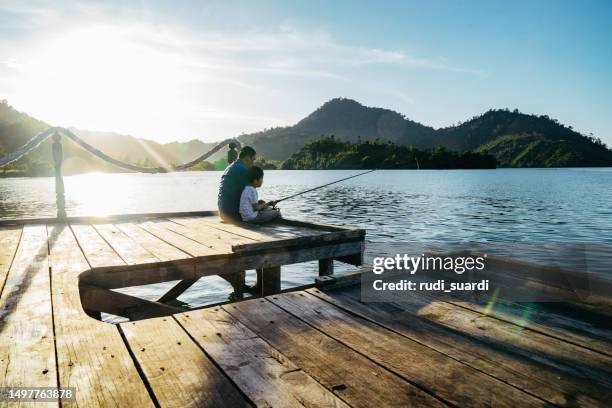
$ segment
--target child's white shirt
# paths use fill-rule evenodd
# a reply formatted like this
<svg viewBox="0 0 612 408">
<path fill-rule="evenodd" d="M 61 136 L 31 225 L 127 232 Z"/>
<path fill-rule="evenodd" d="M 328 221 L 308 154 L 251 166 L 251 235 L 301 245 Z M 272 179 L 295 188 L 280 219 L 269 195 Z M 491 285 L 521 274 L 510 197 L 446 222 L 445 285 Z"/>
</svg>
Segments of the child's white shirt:
<svg viewBox="0 0 612 408">
<path fill-rule="evenodd" d="M 243 190 L 241 195 L 240 202 L 239 210 L 241 217 L 243 221 L 250 221 L 256 218 L 259 213 L 253 209 L 253 204 L 258 204 L 258 196 L 257 189 L 251 185 L 247 185 Z"/>
</svg>

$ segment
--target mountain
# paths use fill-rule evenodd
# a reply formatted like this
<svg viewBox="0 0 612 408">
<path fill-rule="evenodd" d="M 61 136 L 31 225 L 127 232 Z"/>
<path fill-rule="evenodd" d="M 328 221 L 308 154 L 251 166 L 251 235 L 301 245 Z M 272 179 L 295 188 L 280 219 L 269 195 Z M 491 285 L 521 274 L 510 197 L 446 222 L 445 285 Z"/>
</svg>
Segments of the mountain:
<svg viewBox="0 0 612 408">
<path fill-rule="evenodd" d="M 458 125 L 437 129 L 415 122 L 392 110 L 365 106 L 351 99 L 339 98 L 329 101 L 293 126 L 275 128 L 238 137 L 244 145 L 252 145 L 263 158 L 284 161 L 308 143 L 333 134 L 338 141 L 356 143 L 379 140 L 422 150 L 432 150 L 439 146 L 461 153 L 467 151 L 494 155 L 499 167 L 553 167 L 612 166 L 612 152 L 599 139 L 583 135 L 545 115 L 529 115 L 505 109 L 491 110 Z M 115 158 L 137 164 L 155 167 L 186 162 L 201 155 L 216 144 L 194 140 L 184 143 L 177 142 L 165 144 L 110 132 L 97 132 L 73 129 L 75 133 L 94 146 Z M 18 149 L 32 137 L 50 125 L 14 109 L 5 101 L 0 101 L 0 156 Z M 92 156 L 67 139 L 63 144 L 65 156 L 64 174 L 71 174 L 89 171 L 118 171 L 120 170 Z M 5 170 L 27 175 L 51 174 L 50 140 Z M 225 152 L 221 150 L 211 160 L 224 156 Z"/>
<path fill-rule="evenodd" d="M 275 128 L 261 132 L 239 136 L 240 141 L 246 145 L 252 145 L 260 153 L 267 158 L 277 160 L 283 160 L 298 150 L 308 142 L 313 141 L 324 135 L 333 135 L 340 140 L 352 142 L 358 142 L 362 140 L 373 140 L 378 137 L 382 140 L 418 147 L 428 147 L 428 141 L 435 132 L 434 129 L 410 120 L 398 113 L 387 109 L 366 107 L 353 100 L 344 98 L 338 98 L 329 101 L 293 126 Z"/>
<path fill-rule="evenodd" d="M 338 140 L 352 142 L 380 140 L 421 149 L 433 149 L 439 145 L 460 152 L 467 151 L 494 154 L 500 167 L 557 167 L 580 166 L 612 166 L 612 152 L 598 139 L 583 135 L 547 116 L 530 115 L 504 109 L 492 110 L 458 125 L 439 129 L 435 129 L 410 120 L 398 113 L 387 109 L 367 107 L 351 99 L 337 98 L 328 102 L 293 126 L 276 128 L 256 133 L 241 136 L 240 140 L 245 144 L 251 145 L 260 153 L 269 159 L 284 160 L 307 143 L 314 141 L 325 135 L 334 135 Z"/>
<path fill-rule="evenodd" d="M 217 143 L 207 143 L 197 140 L 181 143 L 175 142 L 164 144 L 110 132 L 96 132 L 71 128 L 70 130 L 87 142 L 114 158 L 136 164 L 151 166 L 161 166 L 167 164 L 177 164 L 189 161 L 210 150 Z M 49 125 L 24 113 L 18 111 L 11 107 L 6 101 L 1 101 L 0 106 L 0 156 L 19 148 L 40 131 L 46 129 Z M 123 171 L 91 155 L 65 138 L 63 144 L 64 156 L 64 164 L 63 169 L 65 174 L 72 174 L 90 171 Z M 26 156 L 10 166 L 12 170 L 29 175 L 48 175 L 51 171 L 51 141 L 47 140 L 38 148 L 33 150 Z M 214 158 L 224 153 L 218 153 Z"/>
<path fill-rule="evenodd" d="M 379 141 L 364 141 L 356 143 L 336 140 L 334 136 L 328 136 L 308 143 L 282 163 L 282 169 L 292 170 L 315 169 L 370 169 L 375 168 L 384 169 L 496 169 L 496 160 L 492 155 L 468 151 L 460 154 L 440 146 L 432 150 L 425 151 L 389 142 L 383 143 Z"/>
</svg>

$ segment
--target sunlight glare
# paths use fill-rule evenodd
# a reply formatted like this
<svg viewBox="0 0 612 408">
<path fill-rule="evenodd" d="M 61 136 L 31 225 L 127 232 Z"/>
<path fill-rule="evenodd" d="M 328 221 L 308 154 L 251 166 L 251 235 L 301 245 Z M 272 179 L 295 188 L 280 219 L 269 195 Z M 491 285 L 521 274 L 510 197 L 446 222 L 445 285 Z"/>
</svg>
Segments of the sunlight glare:
<svg viewBox="0 0 612 408">
<path fill-rule="evenodd" d="M 130 129 L 134 124 L 143 121 L 154 122 L 163 104 L 163 116 L 177 118 L 183 108 L 180 96 L 182 81 L 188 73 L 179 56 L 162 52 L 141 39 L 150 38 L 155 34 L 146 32 L 151 28 L 139 27 L 128 29 L 100 25 L 71 31 L 54 38 L 40 48 L 24 67 L 24 79 L 20 87 L 20 98 L 29 103 L 36 101 L 36 107 L 32 111 L 42 117 L 57 118 L 64 124 L 101 129 Z"/>
<path fill-rule="evenodd" d="M 68 200 L 78 204 L 78 213 L 93 216 L 102 216 L 123 213 L 125 205 L 125 201 L 129 194 L 129 183 L 122 182 L 118 182 L 119 175 L 94 172 L 65 178 L 67 195 Z"/>
</svg>

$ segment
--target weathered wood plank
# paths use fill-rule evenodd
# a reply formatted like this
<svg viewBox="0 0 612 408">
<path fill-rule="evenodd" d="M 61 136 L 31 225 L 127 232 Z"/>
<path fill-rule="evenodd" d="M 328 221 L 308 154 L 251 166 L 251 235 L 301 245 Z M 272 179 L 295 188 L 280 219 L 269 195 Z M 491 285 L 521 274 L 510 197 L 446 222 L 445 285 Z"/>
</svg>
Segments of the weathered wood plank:
<svg viewBox="0 0 612 408">
<path fill-rule="evenodd" d="M 158 302 L 166 302 L 174 300 L 178 297 L 188 289 L 200 279 L 188 279 L 186 280 L 181 280 L 171 288 L 158 299 Z"/>
<path fill-rule="evenodd" d="M 316 235 L 289 237 L 284 238 L 278 237 L 253 243 L 236 244 L 232 246 L 233 252 L 259 251 L 264 250 L 277 248 L 300 247 L 304 247 L 318 245 L 322 245 L 330 243 L 363 240 L 364 235 L 356 231 L 349 232 L 321 232 Z"/>
<path fill-rule="evenodd" d="M 447 401 L 457 406 L 486 407 L 546 406 L 550 405 L 516 388 L 510 386 L 448 356 L 364 319 L 353 316 L 308 293 L 300 292 L 290 292 L 268 299 L 295 316 L 356 351 L 367 356 L 381 365 Z"/>
<path fill-rule="evenodd" d="M 544 334 L 562 339 L 568 342 L 612 356 L 612 319 L 607 316 L 596 316 L 591 321 L 588 317 L 594 313 L 574 305 L 547 302 L 545 303 L 524 305 L 513 302 L 498 301 L 494 304 L 483 305 L 467 302 L 461 302 L 451 301 L 450 303 L 503 320 L 521 327 L 525 327 Z M 553 308 L 561 311 L 556 313 Z M 577 317 L 572 319 L 571 314 Z"/>
<path fill-rule="evenodd" d="M 71 224 L 70 226 L 75 236 L 82 251 L 91 267 L 113 266 L 124 265 L 126 264 L 117 253 L 111 248 L 91 225 L 87 224 Z"/>
<path fill-rule="evenodd" d="M 6 280 L 5 286 L 0 299 L 0 373 L 0 387 L 57 387 L 57 371 L 53 338 L 53 329 L 47 234 L 46 225 L 29 225 L 23 228 L 23 234 Z M 29 404 L 39 406 L 58 407 L 57 402 Z M 0 406 L 9 406 L 5 401 Z"/>
<path fill-rule="evenodd" d="M 197 223 L 187 223 L 184 225 L 177 223 L 170 222 L 165 224 L 165 228 L 189 238 L 202 244 L 210 247 L 220 254 L 227 253 L 232 253 L 232 245 L 248 242 L 253 242 L 253 240 L 222 230 L 213 228 L 205 223 L 201 224 Z"/>
<path fill-rule="evenodd" d="M 388 303 L 363 303 L 355 296 L 350 295 L 351 290 L 347 289 L 328 292 L 312 288 L 306 291 L 330 303 L 432 348 L 501 380 L 557 405 L 570 407 L 576 404 L 585 407 L 605 406 L 612 397 L 610 390 L 586 380 L 569 375 L 516 354 L 491 347 L 472 338 L 442 327 Z"/>
<path fill-rule="evenodd" d="M 171 222 L 166 220 L 161 221 L 142 222 L 137 225 L 153 235 L 162 240 L 188 254 L 195 257 L 216 254 L 217 252 L 209 246 L 204 245 L 191 239 L 163 227 Z"/>
<path fill-rule="evenodd" d="M 256 405 L 262 407 L 285 407 L 290 408 L 298 406 L 313 407 L 349 407 L 345 403 L 318 383 L 281 353 L 272 347 L 225 311 L 219 308 L 211 308 L 174 315 L 191 336 Z"/>
<path fill-rule="evenodd" d="M 190 258 L 192 256 L 187 253 L 182 251 L 143 229 L 134 223 L 117 223 L 115 225 L 118 229 L 156 257 L 161 261 L 166 261 L 178 259 Z"/>
<path fill-rule="evenodd" d="M 292 225 L 284 222 L 275 222 L 263 224 L 257 224 L 241 223 L 235 224 L 223 222 L 219 217 L 171 217 L 172 221 L 185 226 L 197 227 L 197 228 L 206 226 L 227 233 L 254 241 L 270 243 L 271 241 L 286 240 L 290 240 L 298 238 L 307 238 L 315 236 L 327 235 L 332 231 L 325 231 L 308 227 Z M 249 245 L 246 241 L 244 244 L 237 243 L 236 246 Z"/>
<path fill-rule="evenodd" d="M 139 319 L 166 316 L 183 311 L 182 309 L 174 307 L 157 302 L 150 301 L 121 293 L 109 290 L 91 286 L 81 285 L 80 289 L 82 306 L 87 310 L 95 310 L 133 319 Z"/>
<path fill-rule="evenodd" d="M 342 231 L 351 231 L 360 230 L 365 232 L 365 230 L 357 228 L 341 226 L 319 223 L 313 223 L 304 221 L 282 218 L 277 222 L 288 225 L 300 226 L 316 230 L 329 231 L 327 232 Z"/>
<path fill-rule="evenodd" d="M 612 385 L 612 359 L 606 355 L 560 340 L 556 338 L 467 309 L 446 302 L 434 300 L 426 296 L 403 296 L 399 302 L 392 303 L 398 307 L 447 328 L 479 340 L 490 346 L 520 354 L 541 364 L 545 364 L 575 376 L 608 385 Z"/>
<path fill-rule="evenodd" d="M 242 270 L 266 268 L 289 264 L 305 262 L 325 258 L 335 258 L 363 252 L 363 242 L 348 242 L 326 246 L 287 250 L 276 250 L 260 254 L 254 254 L 248 253 L 240 254 L 215 255 L 202 258 L 164 262 L 148 265 L 135 265 L 107 267 L 87 272 L 81 278 L 89 284 L 109 289 L 179 280 L 191 279 L 214 275 L 222 275 Z"/>
<path fill-rule="evenodd" d="M 193 217 L 183 217 L 179 218 L 171 218 L 172 221 L 185 227 L 194 229 L 209 228 L 215 229 L 244 239 L 232 243 L 231 250 L 235 252 L 264 250 L 283 247 L 311 245 L 362 239 L 365 235 L 365 231 L 323 227 L 319 226 L 315 228 L 306 222 L 302 225 L 293 225 L 285 220 L 264 225 L 243 223 L 237 224 L 224 223 L 220 219 L 212 217 L 197 218 Z"/>
<path fill-rule="evenodd" d="M 267 235 L 243 227 L 239 225 L 222 222 L 219 217 L 171 217 L 169 218 L 172 222 L 188 227 L 198 227 L 205 226 L 229 233 L 241 238 L 253 241 L 259 241 L 268 239 Z"/>
<path fill-rule="evenodd" d="M 131 349 L 161 406 L 168 407 L 247 407 L 251 404 L 244 398 L 236 388 L 215 366 L 201 350 L 172 318 L 159 318 L 121 324 L 121 328 Z"/>
<path fill-rule="evenodd" d="M 103 238 L 127 264 L 142 264 L 156 262 L 160 260 L 117 228 L 114 224 L 97 224 L 93 226 Z"/>
<path fill-rule="evenodd" d="M 353 407 L 406 406 L 446 406 L 442 402 L 340 343 L 292 316 L 268 301 L 248 300 L 223 306 L 226 311 L 284 355 L 313 378 Z"/>
<path fill-rule="evenodd" d="M 154 405 L 116 326 L 100 322 L 87 316 L 82 309 L 78 284 L 79 274 L 90 267 L 70 229 L 65 225 L 58 224 L 49 227 L 49 236 L 50 258 L 52 273 L 53 305 L 60 387 L 76 387 L 77 405 L 84 407 L 131 406 L 145 407 Z M 99 255 L 106 251 L 97 251 L 95 260 L 105 265 L 113 260 L 104 261 Z"/>
<path fill-rule="evenodd" d="M 50 224 L 77 223 L 82 224 L 103 223 L 139 219 L 157 219 L 171 217 L 209 217 L 218 218 L 218 211 L 191 211 L 187 212 L 178 212 L 146 213 L 119 214 L 104 216 L 86 216 L 68 217 L 64 219 L 59 219 L 55 217 L 51 218 L 35 218 L 0 220 L 0 226 L 20 226 L 36 224 Z"/>
<path fill-rule="evenodd" d="M 0 295 L 2 292 L 7 274 L 12 263 L 20 240 L 23 227 L 13 227 L 11 228 L 4 228 L 0 229 Z"/>
</svg>

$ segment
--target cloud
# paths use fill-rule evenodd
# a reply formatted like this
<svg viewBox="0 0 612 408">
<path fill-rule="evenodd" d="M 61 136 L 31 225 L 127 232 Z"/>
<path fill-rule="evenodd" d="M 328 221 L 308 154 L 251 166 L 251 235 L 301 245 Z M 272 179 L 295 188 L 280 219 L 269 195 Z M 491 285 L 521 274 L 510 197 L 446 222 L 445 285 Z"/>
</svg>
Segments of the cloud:
<svg viewBox="0 0 612 408">
<path fill-rule="evenodd" d="M 324 30 L 302 29 L 286 24 L 270 28 L 248 27 L 238 32 L 188 26 L 150 10 L 121 8 L 84 2 L 62 7 L 44 3 L 5 2 L 0 8 L 0 20 L 13 22 L 0 28 L 0 96 L 20 108 L 51 123 L 94 129 L 112 129 L 143 137 L 176 138 L 200 137 L 205 133 L 216 139 L 271 126 L 284 125 L 295 117 L 286 106 L 297 102 L 294 96 L 300 89 L 306 92 L 316 88 L 341 96 L 345 89 L 372 90 L 373 86 L 356 77 L 353 72 L 369 67 L 380 69 L 400 67 L 473 75 L 480 71 L 451 65 L 447 61 L 415 56 L 404 50 L 365 47 L 340 42 Z M 414 104 L 414 99 L 402 91 L 391 89 L 377 89 L 379 93 L 386 94 L 405 103 Z"/>
</svg>

